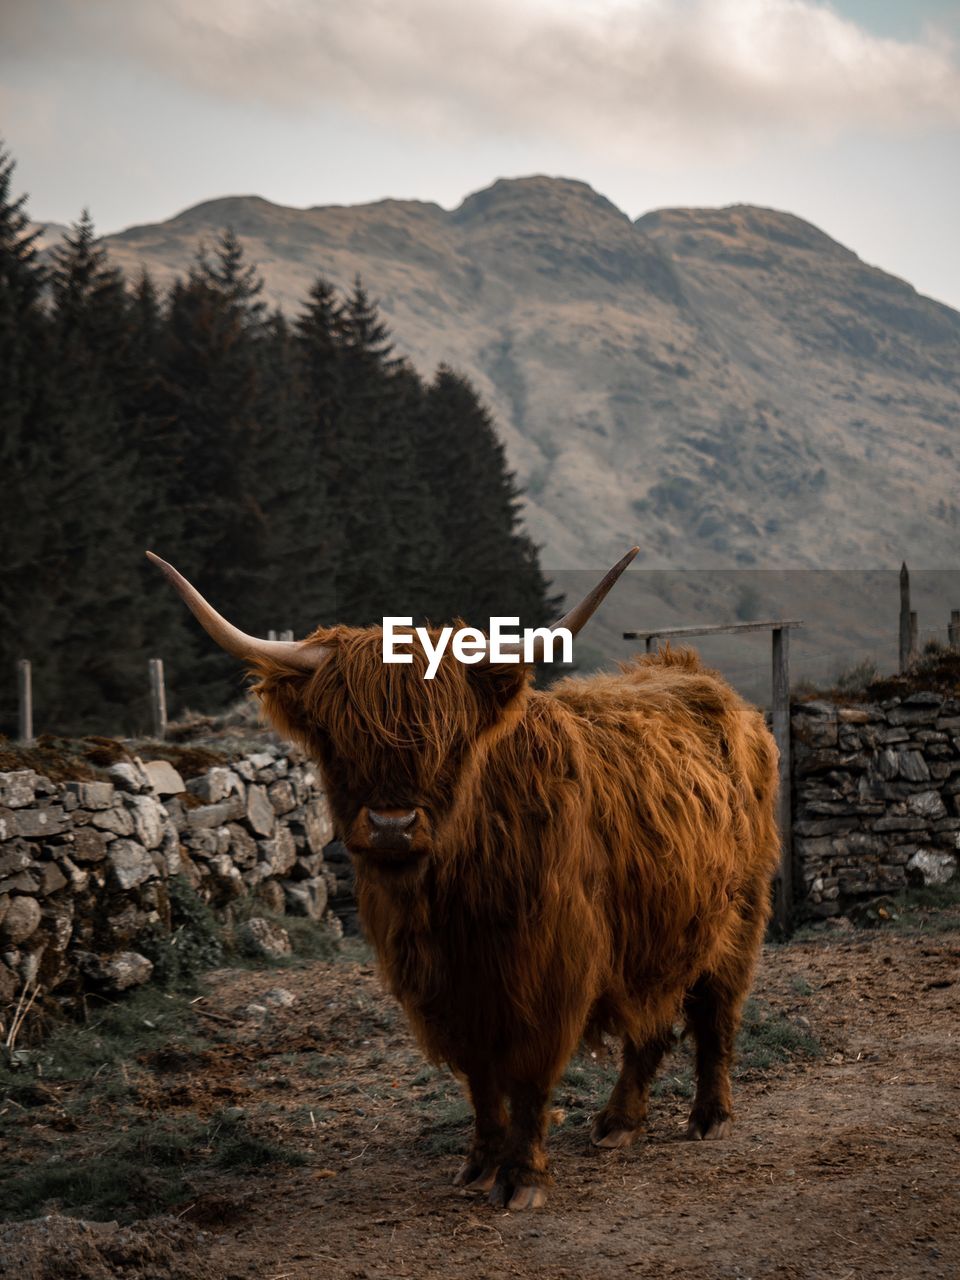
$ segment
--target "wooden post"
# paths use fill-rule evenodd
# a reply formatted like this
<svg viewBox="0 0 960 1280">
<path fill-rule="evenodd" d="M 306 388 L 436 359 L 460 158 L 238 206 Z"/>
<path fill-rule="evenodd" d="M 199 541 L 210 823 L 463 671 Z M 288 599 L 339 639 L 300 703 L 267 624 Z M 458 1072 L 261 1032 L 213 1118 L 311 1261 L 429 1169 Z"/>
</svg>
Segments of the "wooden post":
<svg viewBox="0 0 960 1280">
<path fill-rule="evenodd" d="M 900 573 L 900 607 L 899 630 L 899 670 L 903 673 L 907 668 L 910 662 L 911 640 L 911 622 L 909 572 L 904 561 Z"/>
<path fill-rule="evenodd" d="M 789 676 L 789 629 L 774 627 L 772 631 L 772 729 L 779 753 L 779 787 L 778 814 L 781 842 L 781 861 L 775 888 L 775 921 L 781 933 L 786 934 L 790 931 L 793 901 L 791 759 L 790 689 Z"/>
<path fill-rule="evenodd" d="M 916 611 L 911 611 L 910 616 L 910 663 L 914 662 L 918 656 L 918 615 Z"/>
<path fill-rule="evenodd" d="M 948 628 L 948 642 L 951 647 L 956 647 L 960 648 L 960 609 L 951 610 L 949 627 Z"/>
<path fill-rule="evenodd" d="M 17 663 L 18 701 L 18 741 L 25 745 L 31 744 L 34 738 L 33 727 L 32 674 L 31 662 L 27 659 L 20 659 Z"/>
<path fill-rule="evenodd" d="M 167 713 L 163 661 L 158 658 L 149 659 L 149 668 L 152 720 L 153 733 L 156 740 L 161 740 L 165 738 L 167 727 Z"/>
<path fill-rule="evenodd" d="M 645 648 L 647 653 L 651 653 L 653 651 L 655 636 L 647 635 L 645 643 Z"/>
<path fill-rule="evenodd" d="M 281 641 L 293 642 L 294 638 L 294 634 L 293 630 L 289 629 L 281 632 L 279 637 Z"/>
<path fill-rule="evenodd" d="M 267 635 L 268 641 L 275 641 L 277 638 L 277 634 L 275 629 L 269 629 Z"/>
</svg>

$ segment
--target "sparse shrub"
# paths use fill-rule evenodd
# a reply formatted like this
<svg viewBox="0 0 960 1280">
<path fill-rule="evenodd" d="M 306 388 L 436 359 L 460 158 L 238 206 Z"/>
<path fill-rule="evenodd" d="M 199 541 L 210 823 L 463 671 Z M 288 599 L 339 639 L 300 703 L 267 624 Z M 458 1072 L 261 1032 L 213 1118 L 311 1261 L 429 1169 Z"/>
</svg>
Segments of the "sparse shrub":
<svg viewBox="0 0 960 1280">
<path fill-rule="evenodd" d="M 180 874 L 167 881 L 171 912 L 171 929 L 169 933 L 159 927 L 141 936 L 138 942 L 139 950 L 154 963 L 153 982 L 166 989 L 195 991 L 199 974 L 222 963 L 224 951 L 222 928 L 213 911 L 202 901 L 186 878 Z"/>
<path fill-rule="evenodd" d="M 871 659 L 866 659 L 836 676 L 835 686 L 838 692 L 849 695 L 862 693 L 880 676 L 875 663 Z"/>
</svg>

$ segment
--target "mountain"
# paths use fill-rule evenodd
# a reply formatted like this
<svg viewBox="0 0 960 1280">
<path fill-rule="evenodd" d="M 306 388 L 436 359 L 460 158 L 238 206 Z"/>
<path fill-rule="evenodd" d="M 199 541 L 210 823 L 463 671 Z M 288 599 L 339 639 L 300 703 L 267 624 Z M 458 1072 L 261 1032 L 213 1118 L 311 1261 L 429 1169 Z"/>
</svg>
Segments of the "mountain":
<svg viewBox="0 0 960 1280">
<path fill-rule="evenodd" d="M 449 212 L 431 203 L 389 200 L 353 207 L 284 208 L 254 196 L 210 200 L 161 223 L 131 228 L 106 240 L 111 256 L 132 276 L 144 265 L 164 284 L 187 268 L 199 244 L 231 225 L 262 272 L 272 301 L 293 312 L 318 272 L 343 287 L 359 272 L 373 288 L 400 349 L 426 374 L 442 360 L 469 374 L 493 409 L 513 466 L 526 489 L 527 520 L 549 570 L 609 565 L 633 539 L 641 545 L 640 568 L 710 570 L 692 586 L 652 586 L 618 612 L 606 639 L 620 626 L 756 611 L 740 578 L 715 576 L 718 569 L 898 568 L 900 562 L 945 569 L 960 560 L 960 314 L 919 294 L 794 215 L 755 207 L 659 210 L 634 221 L 581 181 L 535 177 L 498 181 Z M 797 599 L 797 577 L 762 589 L 761 614 Z M 834 637 L 854 635 L 840 608 Z M 895 589 L 884 633 L 895 634 Z M 858 636 L 879 636 L 878 623 L 867 620 Z"/>
</svg>

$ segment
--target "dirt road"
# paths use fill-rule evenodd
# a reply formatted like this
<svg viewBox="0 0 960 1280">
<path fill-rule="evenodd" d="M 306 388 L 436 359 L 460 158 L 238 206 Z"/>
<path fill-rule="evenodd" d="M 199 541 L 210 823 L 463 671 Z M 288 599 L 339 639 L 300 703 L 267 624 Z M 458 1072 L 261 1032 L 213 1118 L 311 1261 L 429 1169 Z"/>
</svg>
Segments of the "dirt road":
<svg viewBox="0 0 960 1280">
<path fill-rule="evenodd" d="M 854 1277 L 960 1277 L 960 930 L 933 926 L 904 932 L 830 931 L 764 952 L 737 1099 L 736 1132 L 724 1143 L 683 1142 L 689 1080 L 683 1053 L 666 1070 L 645 1139 L 626 1152 L 595 1153 L 587 1141 L 589 1112 L 601 1102 L 615 1064 L 584 1057 L 574 1064 L 558 1092 L 559 1121 L 550 1139 L 555 1186 L 543 1211 L 513 1216 L 450 1186 L 468 1131 L 467 1111 L 452 1080 L 424 1064 L 364 955 L 275 973 L 224 971 L 213 976 L 202 1007 L 224 1031 L 222 1042 L 193 1055 L 155 1055 L 144 1064 L 143 1104 L 169 1114 L 209 1115 L 224 1107 L 237 1108 L 309 1161 L 300 1168 L 276 1163 L 243 1175 L 222 1173 L 205 1178 L 188 1202 L 173 1207 L 197 1275 L 305 1280 L 316 1277 L 558 1277 L 683 1277 L 687 1280 L 747 1280 L 751 1277 L 850 1280 Z M 295 998 L 263 1015 L 248 1008 L 278 986 Z M 159 1267 L 98 1273 L 162 1277 L 180 1272 Z"/>
</svg>

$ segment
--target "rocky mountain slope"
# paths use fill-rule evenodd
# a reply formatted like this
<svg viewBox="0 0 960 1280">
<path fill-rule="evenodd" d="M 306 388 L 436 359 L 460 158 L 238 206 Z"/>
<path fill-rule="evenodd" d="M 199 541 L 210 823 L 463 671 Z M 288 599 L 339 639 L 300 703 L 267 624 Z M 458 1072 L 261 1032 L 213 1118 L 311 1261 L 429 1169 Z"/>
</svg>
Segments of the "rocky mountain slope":
<svg viewBox="0 0 960 1280">
<path fill-rule="evenodd" d="M 744 604 L 742 579 L 716 576 L 717 569 L 895 568 L 904 556 L 914 565 L 945 569 L 960 560 L 960 315 L 872 266 L 797 216 L 748 206 L 657 211 L 633 221 L 583 182 L 535 177 L 500 181 L 448 212 L 434 204 L 390 200 L 364 206 L 290 209 L 253 196 L 212 200 L 158 224 L 132 228 L 106 241 L 113 258 L 131 274 L 146 265 L 162 284 L 186 269 L 199 243 L 231 225 L 263 272 L 270 298 L 292 312 L 318 272 L 345 287 L 358 271 L 372 286 L 400 349 L 425 373 L 442 360 L 471 375 L 491 405 L 527 498 L 527 520 L 550 570 L 570 571 L 608 564 L 634 539 L 643 547 L 638 569 L 710 569 L 696 584 L 650 575 L 609 626 L 655 624 L 722 612 L 778 611 L 797 599 L 797 577 L 768 578 L 759 603 Z"/>
</svg>

